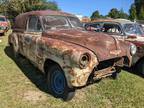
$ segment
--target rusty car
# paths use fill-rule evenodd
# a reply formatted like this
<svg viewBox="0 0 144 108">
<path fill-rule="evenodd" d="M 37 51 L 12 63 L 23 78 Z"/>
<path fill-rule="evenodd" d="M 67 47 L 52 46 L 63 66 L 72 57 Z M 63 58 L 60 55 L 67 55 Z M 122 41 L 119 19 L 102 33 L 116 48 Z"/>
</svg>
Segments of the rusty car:
<svg viewBox="0 0 144 108">
<path fill-rule="evenodd" d="M 33 11 L 21 14 L 16 17 L 14 25 L 12 34 L 9 35 L 8 41 L 10 46 L 12 46 L 15 56 L 22 55 L 31 61 L 32 64 L 37 67 L 40 71 L 46 75 L 47 81 L 47 85 L 51 93 L 56 97 L 61 98 L 65 100 L 70 100 L 74 95 L 76 88 L 83 87 L 92 82 L 101 78 L 110 76 L 116 78 L 117 74 L 121 69 L 124 65 L 130 66 L 132 61 L 132 57 L 135 53 L 135 45 L 128 42 L 124 42 L 116 39 L 103 33 L 94 33 L 87 31 L 82 27 L 80 22 L 78 18 L 71 14 L 60 11 L 44 10 L 46 11 Z"/>
<path fill-rule="evenodd" d="M 3 35 L 4 35 L 4 33 L 8 31 L 9 24 L 7 18 L 5 16 L 1 15 L 0 16 L 0 34 Z"/>
<path fill-rule="evenodd" d="M 143 77 L 144 75 L 144 31 L 141 26 L 141 25 L 135 22 L 129 21 L 131 20 L 119 19 L 104 19 L 100 20 L 96 20 L 86 24 L 85 27 L 88 31 L 102 32 L 110 35 L 119 39 L 119 40 L 128 41 L 136 45 L 137 47 L 137 53 L 133 56 L 132 65 L 136 71 L 142 75 Z"/>
</svg>

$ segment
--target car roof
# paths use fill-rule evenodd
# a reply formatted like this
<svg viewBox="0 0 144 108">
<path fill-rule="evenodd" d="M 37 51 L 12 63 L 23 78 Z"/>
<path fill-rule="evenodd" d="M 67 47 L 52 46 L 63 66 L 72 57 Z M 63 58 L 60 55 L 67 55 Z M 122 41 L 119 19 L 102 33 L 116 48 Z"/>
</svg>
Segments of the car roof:
<svg viewBox="0 0 144 108">
<path fill-rule="evenodd" d="M 71 16 L 75 17 L 75 15 L 64 12 L 60 11 L 46 10 L 41 10 L 37 11 L 32 11 L 24 13 L 21 14 L 16 17 L 23 16 L 27 16 L 31 15 L 42 16 L 52 15 L 65 16 Z"/>
<path fill-rule="evenodd" d="M 96 20 L 91 22 L 91 23 L 102 22 L 108 22 L 119 23 L 123 25 L 124 24 L 130 23 L 133 24 L 135 23 L 131 21 L 126 19 L 99 19 L 101 20 Z"/>
<path fill-rule="evenodd" d="M 63 16 L 76 17 L 75 15 L 60 11 L 46 10 L 41 10 L 37 11 L 32 11 L 24 13 L 23 13 L 19 15 L 15 18 L 15 23 L 14 28 L 24 29 L 23 30 L 26 28 L 26 25 L 27 19 L 30 18 L 28 17 L 33 15 L 38 16 L 45 16 L 52 15 Z M 20 23 L 17 23 L 18 22 Z"/>
</svg>

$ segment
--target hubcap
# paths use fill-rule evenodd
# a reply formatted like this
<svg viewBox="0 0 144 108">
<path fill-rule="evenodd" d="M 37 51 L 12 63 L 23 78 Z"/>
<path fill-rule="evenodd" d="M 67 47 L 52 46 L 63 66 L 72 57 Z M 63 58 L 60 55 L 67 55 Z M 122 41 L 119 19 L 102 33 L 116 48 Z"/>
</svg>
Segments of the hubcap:
<svg viewBox="0 0 144 108">
<path fill-rule="evenodd" d="M 65 78 L 63 74 L 59 71 L 55 71 L 52 75 L 52 83 L 51 81 L 52 85 L 52 90 L 57 94 L 63 94 L 65 86 Z"/>
</svg>

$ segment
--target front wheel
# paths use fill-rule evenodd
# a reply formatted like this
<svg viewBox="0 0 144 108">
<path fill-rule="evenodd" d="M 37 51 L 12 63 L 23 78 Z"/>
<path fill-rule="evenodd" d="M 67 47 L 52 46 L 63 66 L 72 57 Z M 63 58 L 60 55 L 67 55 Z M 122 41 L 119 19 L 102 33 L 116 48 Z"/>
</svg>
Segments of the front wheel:
<svg viewBox="0 0 144 108">
<path fill-rule="evenodd" d="M 48 71 L 47 78 L 48 87 L 53 96 L 57 98 L 61 98 L 65 101 L 69 101 L 70 100 L 74 97 L 75 91 L 76 90 L 71 89 L 68 87 L 66 79 L 64 73 L 61 68 L 57 65 L 53 65 L 53 67 L 52 65 Z"/>
</svg>

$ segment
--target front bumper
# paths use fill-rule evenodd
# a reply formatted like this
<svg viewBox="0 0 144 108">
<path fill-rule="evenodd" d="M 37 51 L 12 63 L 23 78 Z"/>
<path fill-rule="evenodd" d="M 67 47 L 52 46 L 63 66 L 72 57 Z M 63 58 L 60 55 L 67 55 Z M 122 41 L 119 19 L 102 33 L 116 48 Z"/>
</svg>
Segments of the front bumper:
<svg viewBox="0 0 144 108">
<path fill-rule="evenodd" d="M 122 58 L 115 58 L 113 59 L 100 62 L 99 64 L 92 68 L 91 66 L 91 68 L 83 69 L 83 70 L 76 68 L 70 70 L 69 73 L 70 73 L 69 82 L 72 87 L 80 87 L 84 86 L 89 82 L 87 81 L 91 81 L 91 77 L 89 76 L 93 76 L 92 81 L 100 79 L 104 77 L 106 77 L 112 75 L 112 73 L 116 72 L 116 68 L 119 67 L 123 67 L 124 65 L 124 57 L 120 57 Z"/>
</svg>

